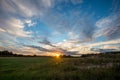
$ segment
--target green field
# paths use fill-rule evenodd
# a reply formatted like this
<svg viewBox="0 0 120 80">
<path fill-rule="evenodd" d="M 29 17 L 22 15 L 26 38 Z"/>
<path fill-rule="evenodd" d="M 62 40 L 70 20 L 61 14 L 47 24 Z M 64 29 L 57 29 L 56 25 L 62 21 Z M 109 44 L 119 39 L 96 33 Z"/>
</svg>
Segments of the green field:
<svg viewBox="0 0 120 80">
<path fill-rule="evenodd" d="M 0 57 L 0 80 L 116 80 L 120 79 L 120 56 L 119 54 L 113 55 L 108 55 L 88 57 L 78 58 L 59 58 L 41 57 Z"/>
</svg>

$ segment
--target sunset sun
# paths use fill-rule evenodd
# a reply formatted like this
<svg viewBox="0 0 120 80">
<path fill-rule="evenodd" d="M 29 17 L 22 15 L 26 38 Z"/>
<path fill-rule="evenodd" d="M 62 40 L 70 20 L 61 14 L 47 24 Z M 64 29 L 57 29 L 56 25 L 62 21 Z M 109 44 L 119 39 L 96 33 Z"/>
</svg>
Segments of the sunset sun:
<svg viewBox="0 0 120 80">
<path fill-rule="evenodd" d="M 60 52 L 54 52 L 53 51 L 52 56 L 56 58 L 61 58 L 59 57 L 63 54 Z"/>
<path fill-rule="evenodd" d="M 120 78 L 120 0 L 0 0 L 0 80 L 27 80 L 25 79 L 34 80 L 115 80 Z"/>
<path fill-rule="evenodd" d="M 60 57 L 60 54 L 55 54 L 55 57 L 58 58 Z"/>
</svg>

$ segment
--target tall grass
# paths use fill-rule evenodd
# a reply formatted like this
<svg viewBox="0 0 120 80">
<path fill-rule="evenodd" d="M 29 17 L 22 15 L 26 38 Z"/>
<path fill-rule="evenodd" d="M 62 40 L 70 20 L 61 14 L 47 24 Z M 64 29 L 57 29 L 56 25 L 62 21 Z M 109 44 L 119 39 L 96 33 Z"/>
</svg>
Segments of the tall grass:
<svg viewBox="0 0 120 80">
<path fill-rule="evenodd" d="M 56 59 L 58 58 L 38 57 L 0 57 L 0 80 L 116 80 L 120 79 L 120 73 L 119 75 L 120 69 L 120 58 L 118 58 L 119 56 L 115 58 L 109 57 L 103 57 L 99 56 L 101 57 L 96 57 L 76 58 L 64 58 Z M 108 65 L 109 64 L 111 65 Z"/>
</svg>

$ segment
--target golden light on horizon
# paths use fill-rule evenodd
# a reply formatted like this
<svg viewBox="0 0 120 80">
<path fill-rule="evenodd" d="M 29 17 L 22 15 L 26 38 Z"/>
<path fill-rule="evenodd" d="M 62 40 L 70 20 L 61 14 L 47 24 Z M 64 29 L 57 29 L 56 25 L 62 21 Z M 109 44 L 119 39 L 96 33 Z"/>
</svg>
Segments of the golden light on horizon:
<svg viewBox="0 0 120 80">
<path fill-rule="evenodd" d="M 64 54 L 60 51 L 54 51 L 52 52 L 48 52 L 44 55 L 46 56 L 50 56 L 55 58 L 59 58 Z"/>
<path fill-rule="evenodd" d="M 61 58 L 59 57 L 63 54 L 61 52 L 57 51 L 56 52 L 52 52 L 51 55 L 52 56 L 57 58 Z"/>
<path fill-rule="evenodd" d="M 54 55 L 56 58 L 60 58 L 60 54 L 56 54 Z"/>
</svg>

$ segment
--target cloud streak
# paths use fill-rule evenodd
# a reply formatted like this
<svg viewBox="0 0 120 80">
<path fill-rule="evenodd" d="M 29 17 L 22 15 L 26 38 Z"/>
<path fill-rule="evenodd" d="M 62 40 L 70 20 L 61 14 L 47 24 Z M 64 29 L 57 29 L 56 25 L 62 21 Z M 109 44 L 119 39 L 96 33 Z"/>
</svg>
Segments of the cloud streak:
<svg viewBox="0 0 120 80">
<path fill-rule="evenodd" d="M 29 47 L 40 50 L 41 51 L 49 52 L 53 52 L 53 50 L 49 50 L 45 48 L 38 46 L 30 45 L 26 45 L 24 46 Z"/>
<path fill-rule="evenodd" d="M 53 0 L 46 0 L 48 1 L 40 0 L 34 0 L 36 1 L 32 0 L 24 0 L 26 1 L 22 0 L 10 0 L 12 1 L 6 0 L 1 0 L 0 3 L 1 7 L 3 11 L 8 12 L 12 14 L 16 14 L 23 17 L 31 17 L 37 15 L 41 16 L 42 14 L 43 16 L 44 11 L 48 9 L 46 8 L 50 8 L 52 5 Z"/>
<path fill-rule="evenodd" d="M 95 31 L 97 32 L 92 36 L 98 37 L 101 36 L 105 36 L 108 40 L 120 38 L 119 34 L 120 36 L 120 2 L 117 2 L 117 1 L 113 3 L 115 4 L 116 3 L 116 5 L 113 6 L 112 13 L 106 17 L 103 18 L 98 20 L 96 23 L 96 26 L 99 28 Z"/>
</svg>

